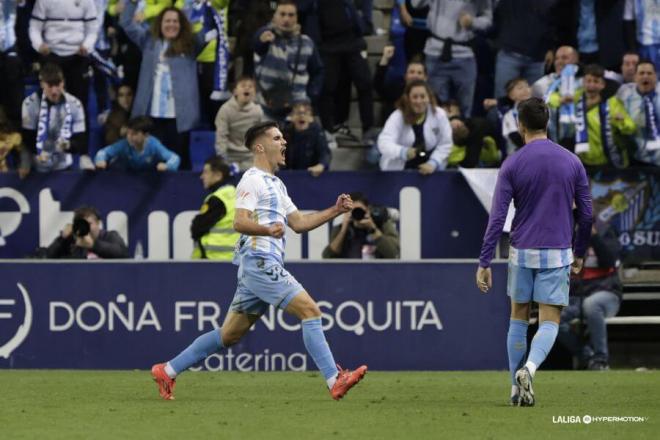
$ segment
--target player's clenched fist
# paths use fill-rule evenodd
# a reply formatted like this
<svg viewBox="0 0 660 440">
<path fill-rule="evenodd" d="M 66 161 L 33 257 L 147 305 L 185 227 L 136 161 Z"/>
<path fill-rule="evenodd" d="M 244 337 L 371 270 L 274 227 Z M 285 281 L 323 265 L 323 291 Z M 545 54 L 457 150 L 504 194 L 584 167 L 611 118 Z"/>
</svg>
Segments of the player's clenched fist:
<svg viewBox="0 0 660 440">
<path fill-rule="evenodd" d="M 335 206 L 338 208 L 340 212 L 347 212 L 352 210 L 353 208 L 353 202 L 349 194 L 341 194 L 338 198 Z"/>
<path fill-rule="evenodd" d="M 281 223 L 275 223 L 270 226 L 269 227 L 269 235 L 272 237 L 276 238 L 280 238 L 284 235 L 285 229 L 284 225 Z"/>
</svg>

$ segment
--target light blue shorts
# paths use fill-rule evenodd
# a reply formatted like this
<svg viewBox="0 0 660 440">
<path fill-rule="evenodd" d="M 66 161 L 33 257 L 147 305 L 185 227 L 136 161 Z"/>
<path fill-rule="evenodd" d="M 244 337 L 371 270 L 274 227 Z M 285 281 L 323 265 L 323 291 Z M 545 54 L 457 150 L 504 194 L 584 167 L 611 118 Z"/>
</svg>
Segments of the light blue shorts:
<svg viewBox="0 0 660 440">
<path fill-rule="evenodd" d="M 509 263 L 508 268 L 507 294 L 517 303 L 528 303 L 532 301 L 543 304 L 567 306 L 569 301 L 570 269 L 570 265 L 557 268 L 544 269 L 528 268 Z"/>
<path fill-rule="evenodd" d="M 296 295 L 304 290 L 301 284 L 277 261 L 253 256 L 242 256 L 239 264 L 237 288 L 230 306 L 231 311 L 253 315 L 261 315 L 265 313 L 270 305 L 280 308 L 285 309 L 289 303 Z"/>
</svg>

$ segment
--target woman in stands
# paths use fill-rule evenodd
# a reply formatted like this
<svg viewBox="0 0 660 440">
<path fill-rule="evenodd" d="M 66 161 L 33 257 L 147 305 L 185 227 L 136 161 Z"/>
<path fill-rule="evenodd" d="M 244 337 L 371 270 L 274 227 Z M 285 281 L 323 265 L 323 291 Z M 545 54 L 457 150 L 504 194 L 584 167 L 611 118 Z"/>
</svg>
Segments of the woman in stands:
<svg viewBox="0 0 660 440">
<path fill-rule="evenodd" d="M 179 9 L 172 7 L 165 8 L 152 23 L 151 30 L 134 20 L 137 2 L 128 0 L 120 16 L 120 25 L 129 37 L 142 51 L 142 61 L 137 89 L 132 111 L 132 117 L 146 115 L 153 119 L 154 125 L 152 134 L 162 141 L 164 145 L 177 153 L 181 158 L 181 169 L 190 169 L 190 164 L 188 151 L 189 133 L 199 123 L 200 115 L 196 57 L 204 47 L 204 36 L 203 32 L 193 35 L 190 23 Z"/>
<path fill-rule="evenodd" d="M 381 170 L 393 170 L 416 169 L 423 174 L 430 174 L 437 170 L 445 169 L 452 144 L 452 130 L 445 111 L 437 105 L 435 97 L 427 83 L 422 80 L 415 80 L 407 84 L 403 95 L 397 103 L 397 109 L 389 116 L 381 133 L 378 138 L 378 148 L 381 154 L 380 165 Z"/>
</svg>

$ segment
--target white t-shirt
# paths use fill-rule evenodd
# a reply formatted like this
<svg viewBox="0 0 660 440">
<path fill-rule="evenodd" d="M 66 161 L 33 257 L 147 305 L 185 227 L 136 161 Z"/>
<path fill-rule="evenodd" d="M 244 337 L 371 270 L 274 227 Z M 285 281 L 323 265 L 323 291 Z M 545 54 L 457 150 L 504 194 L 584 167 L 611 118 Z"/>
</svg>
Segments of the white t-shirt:
<svg viewBox="0 0 660 440">
<path fill-rule="evenodd" d="M 253 212 L 253 218 L 258 224 L 268 226 L 277 223 L 288 224 L 287 216 L 298 210 L 287 193 L 286 187 L 279 178 L 253 166 L 244 173 L 237 187 L 237 191 L 235 209 L 246 209 Z M 239 242 L 240 246 L 239 253 L 248 253 L 265 257 L 273 257 L 279 261 L 283 261 L 286 240 L 284 236 L 278 239 L 270 236 L 247 236 L 242 234 Z"/>
</svg>

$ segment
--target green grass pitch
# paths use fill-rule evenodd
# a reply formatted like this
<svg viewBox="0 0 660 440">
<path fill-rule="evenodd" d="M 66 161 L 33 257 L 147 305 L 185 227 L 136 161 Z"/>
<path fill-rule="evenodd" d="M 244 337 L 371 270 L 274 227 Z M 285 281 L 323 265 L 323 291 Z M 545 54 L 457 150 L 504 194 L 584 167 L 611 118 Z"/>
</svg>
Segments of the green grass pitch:
<svg viewBox="0 0 660 440">
<path fill-rule="evenodd" d="M 636 372 L 631 371 L 583 372 L 539 371 L 534 384 L 538 406 L 531 408 L 508 407 L 508 372 L 370 372 L 342 401 L 336 402 L 330 398 L 318 373 L 267 372 L 251 373 L 186 373 L 178 379 L 175 401 L 161 401 L 147 371 L 117 371 L 1 370 L 0 375 L 0 438 L 5 439 L 197 439 L 461 439 L 611 439 L 658 439 L 660 430 L 660 371 Z M 645 422 L 594 421 L 590 423 L 557 423 L 585 416 L 647 417 Z"/>
</svg>

